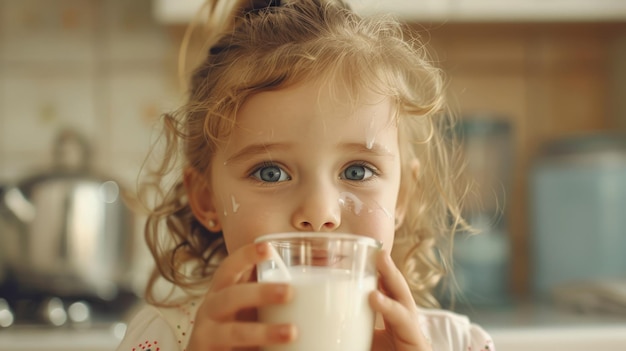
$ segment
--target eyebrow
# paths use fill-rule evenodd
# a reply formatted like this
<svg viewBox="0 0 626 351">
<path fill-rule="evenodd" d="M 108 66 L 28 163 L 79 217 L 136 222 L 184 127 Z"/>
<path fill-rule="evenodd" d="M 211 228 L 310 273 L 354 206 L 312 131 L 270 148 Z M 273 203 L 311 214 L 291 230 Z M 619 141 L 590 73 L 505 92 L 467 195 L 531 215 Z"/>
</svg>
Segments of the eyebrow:
<svg viewBox="0 0 626 351">
<path fill-rule="evenodd" d="M 284 143 L 274 143 L 272 144 L 261 143 L 249 145 L 236 152 L 230 156 L 226 159 L 226 163 L 239 162 L 243 160 L 254 156 L 267 154 L 273 151 L 280 150 L 287 150 L 291 148 L 290 144 Z"/>
<path fill-rule="evenodd" d="M 379 144 L 374 142 L 368 145 L 361 143 L 344 143 L 340 145 L 341 148 L 350 151 L 358 153 L 362 153 L 371 154 L 375 156 L 389 156 L 391 157 L 396 156 L 386 148 Z"/>
<path fill-rule="evenodd" d="M 261 155 L 266 155 L 274 151 L 282 151 L 292 149 L 294 145 L 287 143 L 274 143 L 270 144 L 260 143 L 249 145 L 236 152 L 227 158 L 225 162 L 227 163 L 238 162 L 251 157 Z M 370 154 L 376 156 L 383 156 L 392 157 L 395 155 L 377 143 L 372 143 L 370 146 L 363 143 L 343 143 L 339 145 L 339 147 L 349 152 L 364 154 Z"/>
</svg>

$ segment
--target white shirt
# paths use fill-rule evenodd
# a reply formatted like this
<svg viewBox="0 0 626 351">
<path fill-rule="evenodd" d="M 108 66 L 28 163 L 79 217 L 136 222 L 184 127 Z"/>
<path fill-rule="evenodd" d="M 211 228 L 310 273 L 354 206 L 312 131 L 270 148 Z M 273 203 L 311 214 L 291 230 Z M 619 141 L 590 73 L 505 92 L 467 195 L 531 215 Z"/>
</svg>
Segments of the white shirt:
<svg viewBox="0 0 626 351">
<path fill-rule="evenodd" d="M 192 329 L 197 308 L 200 303 L 198 299 L 175 307 L 169 308 L 159 308 L 148 305 L 141 307 L 129 323 L 126 334 L 116 351 L 185 351 L 190 333 Z M 420 309 L 420 323 L 423 333 L 430 342 L 434 351 L 496 351 L 492 341 L 488 333 L 478 325 L 471 323 L 467 317 L 450 311 L 434 309 Z"/>
</svg>

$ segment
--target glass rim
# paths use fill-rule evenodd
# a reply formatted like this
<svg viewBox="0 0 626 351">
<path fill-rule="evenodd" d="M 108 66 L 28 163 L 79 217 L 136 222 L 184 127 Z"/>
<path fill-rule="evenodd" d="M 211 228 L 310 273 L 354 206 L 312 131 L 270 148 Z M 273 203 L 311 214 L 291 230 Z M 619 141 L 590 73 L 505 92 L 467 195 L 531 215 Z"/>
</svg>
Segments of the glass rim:
<svg viewBox="0 0 626 351">
<path fill-rule="evenodd" d="M 324 232 L 283 232 L 279 233 L 265 234 L 259 237 L 254 240 L 255 243 L 264 242 L 275 240 L 302 239 L 336 239 L 352 241 L 361 244 L 378 249 L 382 249 L 382 242 L 373 238 L 366 236 L 356 234 L 348 233 Z"/>
</svg>

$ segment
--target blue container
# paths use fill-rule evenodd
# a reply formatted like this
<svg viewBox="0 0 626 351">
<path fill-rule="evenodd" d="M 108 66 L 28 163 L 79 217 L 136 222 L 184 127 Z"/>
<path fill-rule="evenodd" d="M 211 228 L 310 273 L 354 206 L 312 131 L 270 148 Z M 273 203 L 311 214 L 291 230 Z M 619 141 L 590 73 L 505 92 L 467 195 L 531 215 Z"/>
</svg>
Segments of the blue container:
<svg viewBox="0 0 626 351">
<path fill-rule="evenodd" d="M 533 169 L 530 181 L 530 212 L 532 233 L 531 242 L 531 256 L 533 292 L 536 297 L 547 297 L 554 287 L 571 282 L 626 278 L 626 137 L 617 135 L 594 135 L 561 140 L 547 146 Z"/>
<path fill-rule="evenodd" d="M 464 155 L 467 162 L 467 175 L 473 183 L 471 192 L 465 200 L 463 215 L 477 233 L 471 234 L 462 232 L 457 234 L 454 241 L 454 277 L 458 288 L 457 301 L 461 304 L 478 305 L 499 305 L 508 303 L 510 296 L 510 239 L 507 226 L 507 204 L 513 200 L 510 193 L 513 163 L 513 128 L 506 117 L 492 114 L 474 114 L 465 116 L 456 127 L 462 141 Z"/>
</svg>

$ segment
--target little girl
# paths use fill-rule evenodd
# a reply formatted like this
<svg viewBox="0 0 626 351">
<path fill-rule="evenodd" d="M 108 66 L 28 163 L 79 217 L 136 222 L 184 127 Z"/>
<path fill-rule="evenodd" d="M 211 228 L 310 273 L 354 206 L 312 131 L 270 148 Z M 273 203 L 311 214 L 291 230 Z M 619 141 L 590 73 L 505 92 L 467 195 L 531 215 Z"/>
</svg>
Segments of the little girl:
<svg viewBox="0 0 626 351">
<path fill-rule="evenodd" d="M 446 249 L 454 233 L 463 225 L 448 127 L 440 71 L 429 63 L 422 43 L 406 36 L 407 31 L 390 18 L 360 18 L 339 0 L 299 0 L 283 1 L 215 0 L 206 3 L 209 48 L 206 58 L 192 74 L 188 101 L 178 112 L 164 116 L 166 155 L 152 183 L 160 196 L 147 221 L 146 238 L 157 267 L 148 284 L 146 298 L 149 304 L 135 315 L 118 350 L 176 350 L 197 351 L 259 349 L 269 345 L 288 344 L 298 337 L 297 326 L 264 324 L 256 321 L 256 307 L 288 303 L 294 292 L 288 284 L 256 284 L 254 266 L 270 257 L 267 245 L 253 243 L 259 236 L 271 233 L 301 231 L 351 233 L 373 237 L 384 244 L 378 258 L 379 288 L 369 296 L 369 303 L 378 316 L 371 350 L 474 351 L 495 349 L 488 334 L 463 316 L 440 310 L 432 291 L 448 268 Z M 175 288 L 168 294 L 162 294 L 163 281 Z"/>
</svg>

